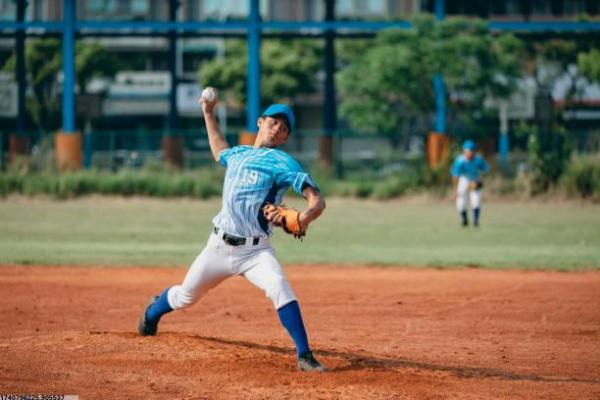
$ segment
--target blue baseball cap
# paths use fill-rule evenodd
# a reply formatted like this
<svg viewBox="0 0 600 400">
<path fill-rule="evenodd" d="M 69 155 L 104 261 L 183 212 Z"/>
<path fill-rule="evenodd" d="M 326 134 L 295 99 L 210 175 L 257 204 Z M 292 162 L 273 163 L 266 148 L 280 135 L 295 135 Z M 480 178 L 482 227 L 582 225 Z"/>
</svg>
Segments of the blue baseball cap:
<svg viewBox="0 0 600 400">
<path fill-rule="evenodd" d="M 462 150 L 467 150 L 474 151 L 476 147 L 475 142 L 471 140 L 466 140 L 463 144 L 462 148 L 464 149 Z"/>
<path fill-rule="evenodd" d="M 295 116 L 291 108 L 285 104 L 272 104 L 263 112 L 261 116 L 264 117 L 280 115 L 284 116 L 287 119 L 289 131 L 290 134 L 294 130 L 295 126 Z"/>
</svg>

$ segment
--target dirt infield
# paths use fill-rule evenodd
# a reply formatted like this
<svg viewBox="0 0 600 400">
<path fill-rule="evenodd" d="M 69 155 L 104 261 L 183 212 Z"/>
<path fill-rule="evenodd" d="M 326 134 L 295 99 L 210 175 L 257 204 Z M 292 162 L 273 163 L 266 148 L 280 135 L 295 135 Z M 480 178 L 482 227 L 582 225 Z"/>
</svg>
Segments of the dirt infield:
<svg viewBox="0 0 600 400">
<path fill-rule="evenodd" d="M 186 269 L 47 267 L 24 267 L 0 266 L 0 393 L 46 393 L 79 394 L 81 399 L 119 398 L 126 399 L 261 399 L 265 398 L 348 399 L 523 398 L 600 399 L 600 272 L 559 273 L 551 272 L 495 271 L 464 269 L 449 270 L 314 266 L 292 266 L 285 269 L 301 302 L 312 345 L 319 358 L 333 370 L 325 374 L 309 374 L 296 372 L 293 348 L 267 298 L 242 278 L 229 279 L 191 308 L 164 317 L 158 337 L 138 337 L 135 331 L 137 319 L 150 295 L 182 279 Z"/>
</svg>

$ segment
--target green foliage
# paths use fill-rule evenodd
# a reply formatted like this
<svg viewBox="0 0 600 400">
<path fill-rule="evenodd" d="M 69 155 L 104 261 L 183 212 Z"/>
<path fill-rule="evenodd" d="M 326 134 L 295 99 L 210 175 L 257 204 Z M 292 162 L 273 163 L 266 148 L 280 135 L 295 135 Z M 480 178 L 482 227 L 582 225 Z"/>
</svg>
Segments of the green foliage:
<svg viewBox="0 0 600 400">
<path fill-rule="evenodd" d="M 33 120 L 37 126 L 52 130 L 56 129 L 60 123 L 60 103 L 53 96 L 52 90 L 58 73 L 62 67 L 61 44 L 59 39 L 48 39 L 28 40 L 25 49 L 25 66 L 26 70 L 30 75 L 29 80 L 34 96 L 33 98 L 28 98 L 26 110 L 31 114 Z M 13 53 L 4 65 L 3 70 L 13 72 L 15 71 L 16 59 L 16 55 Z"/>
<path fill-rule="evenodd" d="M 337 79 L 342 99 L 340 106 L 340 114 L 346 118 L 354 128 L 366 133 L 375 134 L 380 133 L 389 136 L 395 146 L 398 142 L 398 134 L 407 116 L 420 110 L 431 111 L 433 106 L 433 92 L 431 86 L 431 77 L 433 73 L 430 62 L 425 54 L 419 50 L 417 34 L 411 31 L 392 30 L 381 33 L 370 47 L 338 74 Z"/>
<path fill-rule="evenodd" d="M 412 191 L 416 191 L 422 184 L 422 179 L 418 171 L 411 171 L 411 172 L 399 174 L 384 179 L 375 183 L 372 193 L 372 197 L 376 199 L 390 199 L 399 197 Z"/>
<path fill-rule="evenodd" d="M 305 39 L 295 40 L 263 40 L 261 51 L 261 101 L 265 104 L 279 101 L 288 100 L 299 94 L 313 93 L 316 89 L 316 83 L 315 76 L 321 66 L 321 47 L 319 43 L 313 40 Z M 246 93 L 247 89 L 246 81 L 247 73 L 247 50 L 246 43 L 241 40 L 229 40 L 226 46 L 225 56 L 203 63 L 199 71 L 200 82 L 202 86 L 213 86 L 225 93 L 229 94 L 232 99 L 240 105 L 247 101 Z"/>
<path fill-rule="evenodd" d="M 558 38 L 554 38 L 546 41 L 534 42 L 531 46 L 529 57 L 533 71 L 530 73 L 536 78 L 536 82 L 539 88 L 538 92 L 548 91 L 555 81 L 561 76 L 567 73 L 571 77 L 570 82 L 565 95 L 566 100 L 574 99 L 578 94 L 578 86 L 575 84 L 579 78 L 577 69 L 570 67 L 577 63 L 578 52 L 583 44 L 573 40 Z"/>
<path fill-rule="evenodd" d="M 338 64 L 344 67 L 358 58 L 372 46 L 373 39 L 346 38 L 341 37 L 335 40 L 335 46 L 336 56 Z"/>
<path fill-rule="evenodd" d="M 520 55 L 522 48 L 521 40 L 510 34 L 492 35 L 482 20 L 451 18 L 438 23 L 432 15 L 418 15 L 413 20 L 413 29 L 407 30 L 392 29 L 381 32 L 366 46 L 350 47 L 344 54 L 349 64 L 338 75 L 337 79 L 342 97 L 340 112 L 353 127 L 364 132 L 387 134 L 395 145 L 405 122 L 435 111 L 435 101 L 432 80 L 437 73 L 443 73 L 451 106 L 463 115 L 472 116 L 480 114 L 485 97 L 507 98 L 516 87 L 516 80 L 520 75 Z"/>
<path fill-rule="evenodd" d="M 555 127 L 548 132 L 542 132 L 538 127 L 522 123 L 517 128 L 517 135 L 528 137 L 528 159 L 533 175 L 531 186 L 532 194 L 539 194 L 546 191 L 552 186 L 556 184 L 568 166 L 571 155 L 572 147 L 569 137 L 565 129 L 560 127 Z"/>
<path fill-rule="evenodd" d="M 592 49 L 586 53 L 579 53 L 577 60 L 579 69 L 582 75 L 583 75 L 591 81 L 600 82 L 600 52 L 596 49 Z"/>
<path fill-rule="evenodd" d="M 536 44 L 537 56 L 544 61 L 552 61 L 560 63 L 563 65 L 567 65 L 575 61 L 577 56 L 577 45 L 574 41 L 560 38 L 558 39 L 551 39 L 544 42 L 540 42 Z"/>
<path fill-rule="evenodd" d="M 163 198 L 176 197 L 208 198 L 220 195 L 223 178 L 222 171 L 209 169 L 190 172 L 151 169 L 138 171 L 122 170 L 117 173 L 93 170 L 61 174 L 53 172 L 32 172 L 28 169 L 10 171 L 0 175 L 0 197 L 15 193 L 30 196 L 46 195 L 59 199 L 72 198 L 91 194 L 157 197 Z M 317 171 L 315 175 L 321 189 L 326 196 L 332 196 L 386 199 L 400 196 L 412 190 L 416 190 L 423 181 L 420 170 L 412 170 L 375 179 L 355 178 L 344 180 L 337 180 L 327 173 Z"/>
<path fill-rule="evenodd" d="M 111 54 L 107 52 L 106 48 L 97 42 L 86 42 L 78 41 L 76 44 L 76 59 L 75 57 L 77 83 L 81 93 L 85 93 L 87 84 L 92 78 L 100 76 L 107 77 L 112 77 L 120 69 L 120 65 L 117 59 Z"/>
<path fill-rule="evenodd" d="M 330 172 L 323 169 L 317 168 L 311 171 L 311 175 L 315 178 L 321 190 L 326 197 L 332 196 L 341 197 L 370 198 L 378 199 L 382 200 L 396 198 L 423 189 L 425 184 L 424 175 L 426 172 L 422 165 L 411 165 L 401 171 L 383 175 L 372 176 L 367 174 L 350 176 L 342 180 L 336 179 Z"/>
<path fill-rule="evenodd" d="M 450 187 L 451 182 L 451 178 L 450 169 L 451 159 L 447 157 L 444 161 L 433 168 L 422 167 L 423 185 L 430 188 L 440 189 L 444 190 Z"/>
<path fill-rule="evenodd" d="M 27 196 L 46 195 L 60 199 L 70 198 L 92 194 L 119 195 L 127 196 L 136 195 L 152 197 L 181 197 L 208 198 L 220 195 L 222 177 L 210 171 L 196 171 L 192 173 L 183 173 L 164 171 L 130 171 L 124 170 L 118 173 L 95 171 L 84 171 L 62 174 L 51 173 L 11 172 L 0 174 L 0 195 L 5 196 L 11 193 L 19 193 Z"/>
<path fill-rule="evenodd" d="M 29 81 L 35 97 L 26 99 L 26 109 L 30 114 L 35 124 L 39 127 L 49 131 L 58 128 L 60 124 L 60 108 L 61 104 L 56 97 L 54 91 L 57 76 L 62 67 L 61 41 L 57 39 L 51 38 L 43 39 L 28 40 L 25 49 L 25 68 L 30 76 Z M 116 59 L 105 50 L 103 46 L 95 42 L 85 42 L 80 40 L 76 44 L 75 62 L 77 82 L 82 93 L 84 93 L 86 84 L 95 76 L 113 76 L 119 67 Z M 15 72 L 16 56 L 13 52 L 3 67 L 4 71 Z"/>
<path fill-rule="evenodd" d="M 523 49 L 523 42 L 512 34 L 492 35 L 484 21 L 461 18 L 451 18 L 439 25 L 439 34 L 436 45 L 436 63 L 439 67 L 451 96 L 458 100 L 449 103 L 453 107 L 468 111 L 480 110 L 484 100 L 490 96 L 497 99 L 508 98 L 516 87 L 516 79 L 521 76 L 520 59 Z"/>
<path fill-rule="evenodd" d="M 568 194 L 584 198 L 590 198 L 596 201 L 600 201 L 600 160 L 587 157 L 576 157 L 569 165 L 569 167 L 561 179 L 561 182 L 566 189 Z"/>
</svg>

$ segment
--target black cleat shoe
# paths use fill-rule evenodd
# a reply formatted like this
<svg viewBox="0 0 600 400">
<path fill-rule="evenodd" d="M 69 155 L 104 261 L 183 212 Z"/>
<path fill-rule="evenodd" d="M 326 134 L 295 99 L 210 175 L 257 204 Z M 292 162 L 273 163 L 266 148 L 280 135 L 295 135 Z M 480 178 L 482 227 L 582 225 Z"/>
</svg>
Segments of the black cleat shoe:
<svg viewBox="0 0 600 400">
<path fill-rule="evenodd" d="M 313 372 L 323 372 L 327 371 L 327 368 L 318 362 L 311 351 L 308 352 L 299 357 L 298 362 L 298 367 L 300 371 Z"/>
<path fill-rule="evenodd" d="M 158 322 L 154 323 L 149 322 L 146 317 L 148 309 L 159 299 L 159 296 L 153 296 L 150 300 L 138 322 L 138 331 L 139 335 L 144 336 L 156 336 L 157 330 Z"/>
</svg>

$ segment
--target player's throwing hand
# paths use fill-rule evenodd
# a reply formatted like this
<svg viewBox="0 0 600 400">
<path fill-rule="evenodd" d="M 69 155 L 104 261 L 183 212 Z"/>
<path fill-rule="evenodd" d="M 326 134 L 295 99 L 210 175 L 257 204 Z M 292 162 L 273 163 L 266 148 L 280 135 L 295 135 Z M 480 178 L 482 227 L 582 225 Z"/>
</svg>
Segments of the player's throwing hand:
<svg viewBox="0 0 600 400">
<path fill-rule="evenodd" d="M 207 113 L 212 114 L 214 108 L 218 102 L 218 94 L 217 90 L 212 87 L 206 87 L 202 92 L 200 97 L 198 101 L 201 107 L 204 114 L 206 115 Z"/>
</svg>

